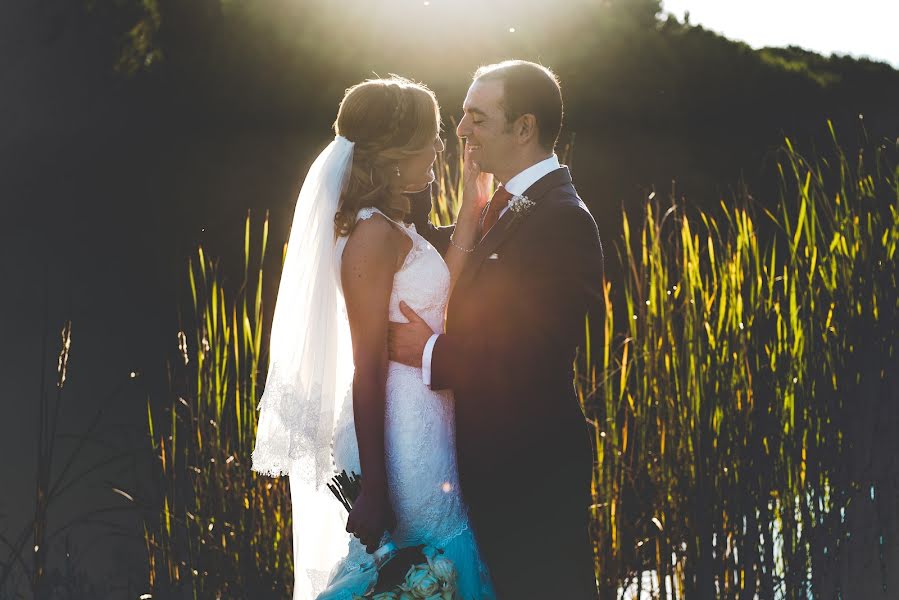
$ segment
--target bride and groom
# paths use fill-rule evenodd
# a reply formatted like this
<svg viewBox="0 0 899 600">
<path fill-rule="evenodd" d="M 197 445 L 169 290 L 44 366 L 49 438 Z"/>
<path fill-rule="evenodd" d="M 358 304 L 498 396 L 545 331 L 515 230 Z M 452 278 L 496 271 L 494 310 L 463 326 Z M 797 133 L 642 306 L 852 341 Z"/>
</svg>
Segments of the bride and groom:
<svg viewBox="0 0 899 600">
<path fill-rule="evenodd" d="M 386 530 L 399 547 L 423 544 L 441 549 L 455 567 L 458 598 L 595 598 L 596 590 L 588 513 L 593 456 L 590 433 L 574 391 L 572 365 L 588 307 L 598 301 L 602 276 L 602 251 L 596 225 L 553 151 L 562 123 L 562 99 L 557 77 L 543 66 L 523 61 L 508 61 L 478 69 L 465 99 L 457 133 L 465 142 L 461 206 L 454 226 L 434 227 L 429 220 L 435 154 L 443 150 L 438 103 L 428 88 L 398 77 L 366 81 L 347 90 L 335 123 L 336 137 L 312 164 L 297 201 L 272 326 L 269 370 L 260 410 L 252 469 L 270 475 L 289 474 L 294 526 L 295 598 L 349 598 L 366 590 L 374 575 L 372 554 Z M 348 516 L 326 487 L 330 477 L 341 471 L 362 473 L 362 492 Z M 503 183 L 488 200 L 491 175 Z"/>
</svg>

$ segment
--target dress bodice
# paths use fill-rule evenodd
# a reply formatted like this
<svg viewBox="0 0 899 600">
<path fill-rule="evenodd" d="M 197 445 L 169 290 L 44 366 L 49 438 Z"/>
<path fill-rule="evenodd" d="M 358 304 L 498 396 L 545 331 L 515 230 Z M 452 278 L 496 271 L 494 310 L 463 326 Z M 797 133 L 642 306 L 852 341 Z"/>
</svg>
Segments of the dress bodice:
<svg viewBox="0 0 899 600">
<path fill-rule="evenodd" d="M 381 215 L 411 238 L 412 246 L 399 270 L 395 273 L 393 287 L 389 303 L 389 320 L 396 322 L 408 322 L 399 307 L 399 301 L 403 301 L 428 323 L 435 332 L 442 332 L 450 281 L 450 275 L 447 266 L 439 252 L 417 232 L 414 225 L 395 222 L 375 207 L 364 207 L 357 212 L 357 221 L 368 219 L 377 214 Z M 338 269 L 341 262 L 341 258 L 349 237 L 345 236 L 338 239 L 335 247 Z"/>
<path fill-rule="evenodd" d="M 391 361 L 388 365 L 385 411 L 387 439 L 400 432 L 397 444 L 386 449 L 389 461 L 394 453 L 415 457 L 425 452 L 431 434 L 425 431 L 437 422 L 442 425 L 438 428 L 449 430 L 453 428 L 453 407 L 449 392 L 433 392 L 423 383 L 421 369 Z M 436 332 L 442 332 L 450 280 L 449 271 L 440 253 L 417 233 L 414 226 L 395 222 L 375 208 L 367 207 L 358 212 L 357 221 L 367 219 L 379 214 L 403 231 L 412 240 L 412 246 L 394 277 L 388 309 L 389 321 L 404 323 L 408 321 L 399 308 L 402 300 Z M 339 412 L 332 449 L 336 470 L 359 471 L 359 458 L 354 426 L 352 392 L 350 387 Z M 340 237 L 336 246 L 338 270 L 348 237 Z M 406 491 L 417 488 L 413 482 L 406 482 Z M 448 444 L 454 445 L 454 440 L 448 440 Z"/>
</svg>

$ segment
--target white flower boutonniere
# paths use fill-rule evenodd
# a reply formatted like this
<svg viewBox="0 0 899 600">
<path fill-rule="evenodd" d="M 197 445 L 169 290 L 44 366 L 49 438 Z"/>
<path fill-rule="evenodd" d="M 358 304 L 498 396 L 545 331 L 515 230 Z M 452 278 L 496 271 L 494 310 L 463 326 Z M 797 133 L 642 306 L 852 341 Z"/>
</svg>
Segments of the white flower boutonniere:
<svg viewBox="0 0 899 600">
<path fill-rule="evenodd" d="M 536 205 L 536 202 L 530 200 L 527 196 L 521 195 L 514 195 L 510 200 L 508 205 L 509 209 L 513 214 L 515 219 L 526 217 Z"/>
</svg>

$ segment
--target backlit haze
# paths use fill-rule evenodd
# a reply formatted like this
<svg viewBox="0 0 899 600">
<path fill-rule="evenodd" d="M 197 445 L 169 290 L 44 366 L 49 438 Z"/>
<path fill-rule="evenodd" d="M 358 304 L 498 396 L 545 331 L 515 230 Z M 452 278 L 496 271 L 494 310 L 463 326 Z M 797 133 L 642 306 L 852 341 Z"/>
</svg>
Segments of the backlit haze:
<svg viewBox="0 0 899 600">
<path fill-rule="evenodd" d="M 743 41 L 755 48 L 767 46 L 798 46 L 826 55 L 834 53 L 869 58 L 890 63 L 899 68 L 899 45 L 896 41 L 896 26 L 899 21 L 899 2 L 892 0 L 855 0 L 851 2 L 826 0 L 664 0 L 663 10 L 673 14 L 683 22 L 684 12 L 689 12 L 690 23 L 715 31 L 733 39 Z"/>
</svg>

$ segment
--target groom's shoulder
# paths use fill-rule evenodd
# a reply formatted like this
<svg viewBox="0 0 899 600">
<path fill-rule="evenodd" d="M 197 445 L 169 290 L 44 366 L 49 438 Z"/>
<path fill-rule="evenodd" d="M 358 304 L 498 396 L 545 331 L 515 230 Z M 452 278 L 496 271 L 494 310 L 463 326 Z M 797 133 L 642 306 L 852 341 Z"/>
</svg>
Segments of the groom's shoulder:
<svg viewBox="0 0 899 600">
<path fill-rule="evenodd" d="M 564 165 L 558 169 L 547 174 L 535 187 L 542 184 L 545 191 L 543 200 L 553 208 L 557 209 L 561 207 L 578 207 L 589 214 L 589 210 L 580 197 L 572 180 L 568 167 Z"/>
<path fill-rule="evenodd" d="M 561 222 L 574 223 L 580 223 L 592 229 L 597 229 L 595 220 L 587 205 L 579 195 L 573 184 L 569 183 L 555 189 L 545 198 L 546 204 L 542 211 L 544 221 L 548 224 Z"/>
</svg>

